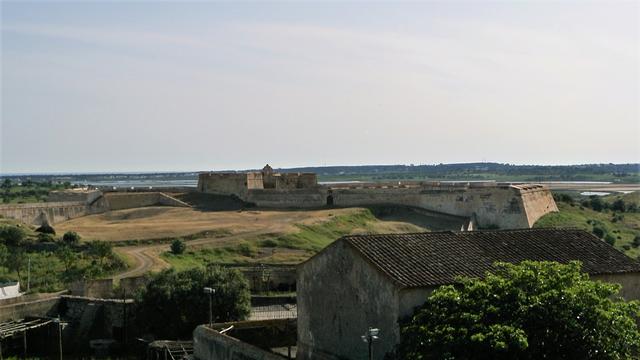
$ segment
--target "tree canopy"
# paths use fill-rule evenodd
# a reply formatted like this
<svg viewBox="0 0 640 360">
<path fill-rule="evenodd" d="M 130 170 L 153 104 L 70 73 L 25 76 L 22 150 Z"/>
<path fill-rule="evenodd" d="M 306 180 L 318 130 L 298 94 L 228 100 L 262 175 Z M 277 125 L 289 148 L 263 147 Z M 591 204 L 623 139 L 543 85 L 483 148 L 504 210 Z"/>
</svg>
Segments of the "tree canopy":
<svg viewBox="0 0 640 360">
<path fill-rule="evenodd" d="M 137 316 L 138 322 L 143 329 L 152 333 L 158 338 L 170 339 L 189 338 L 197 325 L 207 323 L 209 314 L 209 296 L 202 291 L 207 286 L 215 289 L 212 299 L 213 319 L 218 322 L 242 320 L 250 313 L 250 295 L 248 283 L 238 270 L 217 267 L 211 267 L 207 269 L 194 269 L 178 272 L 173 269 L 169 269 L 153 275 L 147 287 L 137 296 Z"/>
<path fill-rule="evenodd" d="M 581 264 L 575 261 L 565 265 L 552 262 L 539 262 L 525 261 L 518 265 L 500 263 L 483 279 L 461 278 L 459 284 L 440 287 L 431 294 L 424 305 L 416 310 L 414 316 L 401 327 L 401 341 L 397 350 L 398 357 L 405 359 L 630 359 L 637 354 L 640 335 L 636 321 L 640 313 L 640 305 L 636 302 L 626 302 L 618 297 L 619 285 L 590 280 L 587 274 L 581 273 Z"/>
</svg>

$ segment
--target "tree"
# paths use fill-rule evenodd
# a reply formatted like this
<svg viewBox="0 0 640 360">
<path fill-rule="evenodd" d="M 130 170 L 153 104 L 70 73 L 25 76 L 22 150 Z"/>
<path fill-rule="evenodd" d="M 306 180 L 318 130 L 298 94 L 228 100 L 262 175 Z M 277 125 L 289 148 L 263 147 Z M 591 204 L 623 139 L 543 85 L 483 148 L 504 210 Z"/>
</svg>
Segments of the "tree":
<svg viewBox="0 0 640 360">
<path fill-rule="evenodd" d="M 592 209 L 599 212 L 605 209 L 606 205 L 599 196 L 594 195 L 590 197 L 590 201 L 589 204 Z"/>
<path fill-rule="evenodd" d="M 213 287 L 216 291 L 213 297 L 213 315 L 215 321 L 223 321 L 242 320 L 249 314 L 250 306 L 250 296 L 248 282 L 238 270 L 216 267 L 205 269 L 192 269 L 177 273 L 174 269 L 165 270 L 157 274 L 153 275 L 149 283 L 137 297 L 137 319 L 141 327 L 160 338 L 170 339 L 183 338 L 190 338 L 195 326 L 208 322 L 209 298 L 203 291 L 204 287 Z"/>
<path fill-rule="evenodd" d="M 4 266 L 9 254 L 8 248 L 5 245 L 1 244 L 0 245 L 0 266 Z"/>
<path fill-rule="evenodd" d="M 36 232 L 54 235 L 56 234 L 55 230 L 51 225 L 47 224 L 43 224 L 43 225 L 37 228 L 36 231 Z"/>
<path fill-rule="evenodd" d="M 622 199 L 617 199 L 611 204 L 611 208 L 613 211 L 624 212 L 626 211 L 627 207 L 625 201 Z"/>
<path fill-rule="evenodd" d="M 21 227 L 8 225 L 10 226 L 3 226 L 0 230 L 0 241 L 2 242 L 7 246 L 12 247 L 16 247 L 20 246 L 26 237 L 26 233 Z"/>
<path fill-rule="evenodd" d="M 608 243 L 609 245 L 614 246 L 616 241 L 616 237 L 613 235 L 609 233 L 607 233 L 604 238 L 604 241 Z"/>
<path fill-rule="evenodd" d="M 79 244 L 81 238 L 80 235 L 73 231 L 69 231 L 64 234 L 62 239 L 65 244 L 70 245 L 75 245 Z"/>
<path fill-rule="evenodd" d="M 595 235 L 599 238 L 603 239 L 606 233 L 607 233 L 605 229 L 603 227 L 599 226 L 594 226 L 592 231 L 594 235 Z"/>
<path fill-rule="evenodd" d="M 500 263 L 483 279 L 459 278 L 459 284 L 440 287 L 431 294 L 424 305 L 401 328 L 401 342 L 397 349 L 397 355 L 402 359 L 590 359 L 630 359 L 640 344 L 640 334 L 636 321 L 640 313 L 640 304 L 636 302 L 626 302 L 618 297 L 619 285 L 590 280 L 588 275 L 581 273 L 581 264 L 575 261 L 565 265 L 552 262 L 539 262 L 525 261 L 518 265 Z"/>
<path fill-rule="evenodd" d="M 176 255 L 181 254 L 186 250 L 186 244 L 180 239 L 174 239 L 171 244 L 171 252 Z"/>
<path fill-rule="evenodd" d="M 110 243 L 103 241 L 91 241 L 88 245 L 88 250 L 89 254 L 97 258 L 98 258 L 100 269 L 104 265 L 104 261 L 112 255 L 112 246 Z"/>
<path fill-rule="evenodd" d="M 18 281 L 21 281 L 21 272 L 27 264 L 28 259 L 23 250 L 19 248 L 15 248 L 10 251 L 6 261 L 6 265 L 7 269 L 11 272 L 16 272 L 18 277 Z"/>
<path fill-rule="evenodd" d="M 76 263 L 78 259 L 78 255 L 68 246 L 61 246 L 56 250 L 55 254 L 58 259 L 62 262 L 65 268 L 65 273 L 69 273 Z"/>
</svg>

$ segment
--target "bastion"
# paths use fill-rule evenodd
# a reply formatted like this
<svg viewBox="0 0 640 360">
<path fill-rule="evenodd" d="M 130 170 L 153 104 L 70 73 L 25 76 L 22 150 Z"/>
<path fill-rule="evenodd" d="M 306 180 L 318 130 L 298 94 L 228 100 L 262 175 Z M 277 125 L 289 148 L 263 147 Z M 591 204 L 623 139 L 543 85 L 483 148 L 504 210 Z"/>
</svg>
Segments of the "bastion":
<svg viewBox="0 0 640 360">
<path fill-rule="evenodd" d="M 485 182 L 407 182 L 340 184 L 323 185 L 318 183 L 316 173 L 275 173 L 268 164 L 260 172 L 208 172 L 199 174 L 198 191 L 205 193 L 236 196 L 246 202 L 265 208 L 315 208 L 327 206 L 348 207 L 383 205 L 403 205 L 441 213 L 465 217 L 469 218 L 474 225 L 483 228 L 499 228 L 503 229 L 530 228 L 541 217 L 547 213 L 559 211 L 548 187 L 537 184 Z"/>
</svg>

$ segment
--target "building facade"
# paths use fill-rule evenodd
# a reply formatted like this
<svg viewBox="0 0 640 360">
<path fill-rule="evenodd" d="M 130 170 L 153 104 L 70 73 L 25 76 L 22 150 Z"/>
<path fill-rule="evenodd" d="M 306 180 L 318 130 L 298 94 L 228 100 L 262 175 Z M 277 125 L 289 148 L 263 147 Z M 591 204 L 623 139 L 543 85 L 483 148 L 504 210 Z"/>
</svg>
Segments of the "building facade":
<svg viewBox="0 0 640 360">
<path fill-rule="evenodd" d="M 374 344 L 374 359 L 383 359 L 386 353 L 392 351 L 400 339 L 398 320 L 412 314 L 415 308 L 423 304 L 427 296 L 438 286 L 454 283 L 456 276 L 482 277 L 497 261 L 515 263 L 526 260 L 567 262 L 575 260 L 583 262 L 583 270 L 594 278 L 623 285 L 621 295 L 627 299 L 640 299 L 640 263 L 624 255 L 591 234 L 580 230 L 525 229 L 504 231 L 442 232 L 408 234 L 347 236 L 338 240 L 298 267 L 297 291 L 298 311 L 298 359 L 367 359 L 367 345 L 360 338 L 369 327 L 380 328 L 380 340 Z"/>
</svg>

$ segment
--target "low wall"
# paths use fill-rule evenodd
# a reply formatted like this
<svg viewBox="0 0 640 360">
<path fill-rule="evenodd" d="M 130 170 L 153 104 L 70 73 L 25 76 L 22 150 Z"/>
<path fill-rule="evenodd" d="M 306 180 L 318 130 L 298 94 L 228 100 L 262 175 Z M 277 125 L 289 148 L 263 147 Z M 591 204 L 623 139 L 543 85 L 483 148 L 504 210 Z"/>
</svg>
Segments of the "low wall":
<svg viewBox="0 0 640 360">
<path fill-rule="evenodd" d="M 265 189 L 253 189 L 248 191 L 245 201 L 255 204 L 260 207 L 283 208 L 314 208 L 321 207 L 326 205 L 326 190 L 319 188 L 315 189 L 291 189 L 287 190 Z"/>
<path fill-rule="evenodd" d="M 111 192 L 109 193 L 105 193 L 104 196 L 107 202 L 109 210 L 118 210 L 158 205 L 182 207 L 189 207 L 189 205 L 179 200 L 160 192 L 141 192 L 137 193 L 121 192 Z"/>
<path fill-rule="evenodd" d="M 98 298 L 108 298 L 112 297 L 113 293 L 113 279 L 98 279 L 96 280 L 83 280 L 74 282 L 70 286 L 71 295 L 76 296 Z"/>
<path fill-rule="evenodd" d="M 12 303 L 0 303 L 0 322 L 11 320 L 23 319 L 31 316 L 38 317 L 53 316 L 57 311 L 57 307 L 60 300 L 60 295 L 48 297 L 32 299 L 26 299 L 23 297 L 18 298 L 22 302 Z"/>
<path fill-rule="evenodd" d="M 0 216 L 7 218 L 15 219 L 19 221 L 30 225 L 39 226 L 46 222 L 52 224 L 91 214 L 93 210 L 83 202 L 44 202 L 42 203 L 34 203 L 18 204 L 0 205 Z"/>
<path fill-rule="evenodd" d="M 261 349 L 257 347 L 221 333 L 206 326 L 201 325 L 196 328 L 193 334 L 194 346 L 194 355 L 195 359 L 204 360 L 235 360 L 239 359 L 246 360 L 281 360 L 285 358 Z"/>
</svg>

